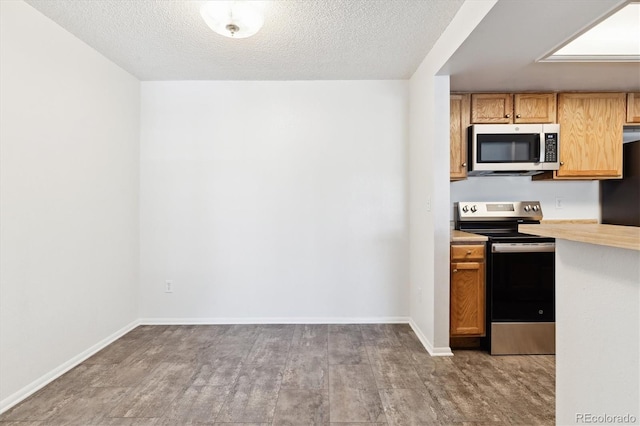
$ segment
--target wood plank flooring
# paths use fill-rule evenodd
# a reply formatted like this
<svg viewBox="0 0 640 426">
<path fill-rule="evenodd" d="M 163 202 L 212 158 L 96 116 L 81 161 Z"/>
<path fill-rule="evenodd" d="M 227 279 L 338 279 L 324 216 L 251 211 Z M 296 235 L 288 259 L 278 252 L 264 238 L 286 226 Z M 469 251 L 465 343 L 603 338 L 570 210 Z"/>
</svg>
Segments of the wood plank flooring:
<svg viewBox="0 0 640 426">
<path fill-rule="evenodd" d="M 407 324 L 367 324 L 363 325 L 212 325 L 190 326 L 140 326 L 36 393 L 0 416 L 0 425 L 194 425 L 217 424 L 274 425 L 510 425 L 552 425 L 555 421 L 555 358 L 551 356 L 491 356 L 481 351 L 456 351 L 454 357 L 430 357 Z"/>
</svg>

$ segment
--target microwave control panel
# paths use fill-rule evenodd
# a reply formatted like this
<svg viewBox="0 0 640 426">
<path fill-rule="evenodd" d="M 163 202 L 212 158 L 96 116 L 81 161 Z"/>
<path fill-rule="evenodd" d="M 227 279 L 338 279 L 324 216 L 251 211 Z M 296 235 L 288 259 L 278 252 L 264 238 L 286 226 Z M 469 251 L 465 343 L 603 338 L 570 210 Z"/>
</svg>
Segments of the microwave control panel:
<svg viewBox="0 0 640 426">
<path fill-rule="evenodd" d="M 545 155 L 544 162 L 558 162 L 558 133 L 545 133 L 545 147 L 544 151 Z"/>
</svg>

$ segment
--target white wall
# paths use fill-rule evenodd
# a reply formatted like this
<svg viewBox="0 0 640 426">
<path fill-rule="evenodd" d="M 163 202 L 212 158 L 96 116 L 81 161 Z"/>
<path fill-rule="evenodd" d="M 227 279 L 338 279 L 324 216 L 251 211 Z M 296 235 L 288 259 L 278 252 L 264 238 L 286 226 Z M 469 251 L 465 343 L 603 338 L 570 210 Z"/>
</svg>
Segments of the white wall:
<svg viewBox="0 0 640 426">
<path fill-rule="evenodd" d="M 466 180 L 451 183 L 451 203 L 458 201 L 516 201 L 523 200 L 540 201 L 543 213 L 544 219 L 600 219 L 599 194 L 599 181 L 532 181 L 530 177 L 519 176 L 505 177 L 485 177 L 471 177 Z M 450 209 L 450 220 L 453 220 L 453 209 Z M 556 204 L 556 198 L 560 198 L 559 208 Z"/>
<path fill-rule="evenodd" d="M 407 265 L 408 241 L 406 178 L 408 100 L 407 81 L 227 82 L 142 82 L 141 181 L 141 317 L 148 322 L 194 322 L 406 320 L 409 314 Z M 174 293 L 165 293 L 165 280 L 172 280 Z"/>
<path fill-rule="evenodd" d="M 466 1 L 410 80 L 410 140 L 409 144 L 410 234 L 410 309 L 412 326 L 431 354 L 450 355 L 449 342 L 449 214 L 451 208 L 449 186 L 449 76 L 436 76 L 439 70 L 496 2 L 495 0 Z"/>
<path fill-rule="evenodd" d="M 139 82 L 22 1 L 1 1 L 0 6 L 0 147 L 0 223 L 0 411 L 28 394 L 71 365 L 96 345 L 118 334 L 137 318 L 138 230 L 138 180 Z"/>
<path fill-rule="evenodd" d="M 636 251 L 575 242 L 557 239 L 556 255 L 556 423 L 561 425 L 580 424 L 640 424 L 640 252 Z M 635 419 L 619 420 L 595 419 L 587 420 L 589 414 L 595 416 L 633 416 Z"/>
</svg>

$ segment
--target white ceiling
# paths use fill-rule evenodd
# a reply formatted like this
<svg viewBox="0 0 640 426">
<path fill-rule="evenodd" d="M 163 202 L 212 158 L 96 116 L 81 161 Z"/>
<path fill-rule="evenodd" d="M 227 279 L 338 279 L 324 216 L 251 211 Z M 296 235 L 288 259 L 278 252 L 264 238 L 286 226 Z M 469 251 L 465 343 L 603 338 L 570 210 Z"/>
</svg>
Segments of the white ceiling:
<svg viewBox="0 0 640 426">
<path fill-rule="evenodd" d="M 464 0 L 275 0 L 266 11 L 265 24 L 259 33 L 247 39 L 228 39 L 212 32 L 200 17 L 199 10 L 202 0 L 25 0 L 31 5 L 141 80 L 272 80 L 405 79 L 411 76 L 461 6 Z M 626 0 L 499 0 L 440 72 L 451 75 L 451 89 L 457 91 L 590 90 L 640 91 L 640 63 L 544 63 L 536 61 L 622 7 Z"/>
<path fill-rule="evenodd" d="M 545 59 L 549 61 L 556 60 L 562 61 L 573 60 L 630 60 L 640 61 L 640 0 L 626 5 L 615 13 L 593 27 Z"/>
<path fill-rule="evenodd" d="M 203 1 L 176 0 L 25 0 L 31 5 L 111 60 L 141 80 L 262 80 L 405 79 L 411 76 L 461 6 L 462 0 L 275 0 L 266 10 L 264 28 L 255 36 L 245 39 L 230 39 L 212 32 L 198 13 Z"/>
<path fill-rule="evenodd" d="M 620 0 L 500 0 L 456 52 L 442 70 L 443 74 L 451 74 L 451 88 L 455 91 L 522 91 L 526 90 L 577 91 L 640 91 L 640 63 L 545 63 L 536 61 L 550 53 L 616 11 L 627 2 Z"/>
</svg>

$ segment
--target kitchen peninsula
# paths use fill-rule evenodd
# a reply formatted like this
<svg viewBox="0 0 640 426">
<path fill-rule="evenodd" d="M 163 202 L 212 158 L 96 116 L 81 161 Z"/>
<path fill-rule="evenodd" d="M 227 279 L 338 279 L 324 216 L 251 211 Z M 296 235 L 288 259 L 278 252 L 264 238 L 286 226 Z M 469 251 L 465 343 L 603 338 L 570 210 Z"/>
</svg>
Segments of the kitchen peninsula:
<svg viewBox="0 0 640 426">
<path fill-rule="evenodd" d="M 588 224 L 539 224 L 541 225 L 519 225 L 520 232 L 556 238 L 556 424 L 582 424 L 586 416 L 629 416 L 636 425 L 640 418 L 640 227 Z"/>
</svg>

